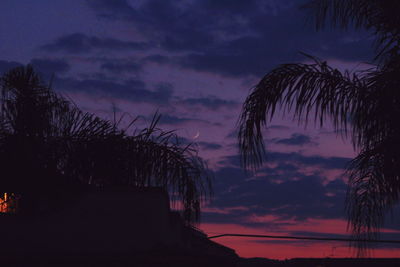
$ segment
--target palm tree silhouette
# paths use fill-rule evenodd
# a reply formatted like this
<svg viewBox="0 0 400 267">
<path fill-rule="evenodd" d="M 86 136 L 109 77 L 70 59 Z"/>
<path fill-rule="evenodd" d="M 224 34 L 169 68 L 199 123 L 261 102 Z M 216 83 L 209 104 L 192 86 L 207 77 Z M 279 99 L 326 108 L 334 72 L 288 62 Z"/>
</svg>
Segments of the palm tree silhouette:
<svg viewBox="0 0 400 267">
<path fill-rule="evenodd" d="M 69 101 L 53 92 L 50 86 L 43 83 L 30 65 L 12 69 L 1 78 L 0 144 L 0 161 L 2 165 L 1 191 L 21 196 L 19 212 L 29 214 L 56 208 L 67 198 L 71 199 L 84 185 L 101 186 L 134 186 L 138 187 L 157 186 L 165 188 L 171 196 L 181 201 L 183 208 L 183 215 L 186 222 L 191 223 L 199 218 L 201 201 L 210 196 L 211 188 L 210 176 L 204 161 L 196 155 L 196 149 L 191 145 L 182 146 L 177 135 L 172 131 L 166 132 L 156 127 L 160 116 L 156 114 L 148 128 L 128 134 L 128 129 L 118 129 L 117 123 L 105 120 L 79 109 Z"/>
<path fill-rule="evenodd" d="M 343 73 L 317 58 L 306 55 L 313 62 L 309 64 L 284 64 L 267 73 L 251 92 L 244 103 L 239 123 L 239 132 L 238 136 L 242 162 L 244 168 L 258 168 L 265 159 L 265 152 L 262 129 L 274 115 L 277 108 L 292 112 L 294 118 L 299 120 L 299 125 L 304 117 L 306 123 L 311 115 L 316 125 L 321 125 L 332 120 L 335 131 L 342 132 L 344 137 L 350 137 L 358 154 L 348 166 L 349 184 L 346 204 L 350 228 L 355 238 L 362 239 L 372 239 L 377 238 L 386 213 L 398 202 L 400 190 L 400 126 L 397 121 L 400 111 L 400 57 L 399 53 L 400 43 L 400 18 L 397 13 L 400 8 L 400 1 L 358 0 L 314 0 L 304 6 L 314 13 L 317 29 L 323 28 L 328 20 L 335 26 L 345 28 L 352 26 L 368 29 L 376 39 L 376 54 L 374 59 L 375 65 L 367 70 L 352 72 L 347 71 Z M 362 248 L 366 244 L 357 244 Z"/>
</svg>

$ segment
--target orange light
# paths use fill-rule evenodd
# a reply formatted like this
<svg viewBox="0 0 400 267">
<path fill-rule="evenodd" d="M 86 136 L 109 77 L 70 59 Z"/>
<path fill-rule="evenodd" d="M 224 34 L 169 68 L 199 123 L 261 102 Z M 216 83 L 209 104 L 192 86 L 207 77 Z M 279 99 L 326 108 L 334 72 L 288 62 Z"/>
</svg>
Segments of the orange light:
<svg viewBox="0 0 400 267">
<path fill-rule="evenodd" d="M 17 211 L 18 200 L 19 198 L 18 196 L 12 193 L 3 193 L 1 197 L 0 198 L 0 213 L 16 213 Z"/>
<path fill-rule="evenodd" d="M 7 211 L 7 193 L 3 193 L 3 195 L 4 196 L 0 197 L 0 212 L 2 212 L 3 213 Z"/>
</svg>

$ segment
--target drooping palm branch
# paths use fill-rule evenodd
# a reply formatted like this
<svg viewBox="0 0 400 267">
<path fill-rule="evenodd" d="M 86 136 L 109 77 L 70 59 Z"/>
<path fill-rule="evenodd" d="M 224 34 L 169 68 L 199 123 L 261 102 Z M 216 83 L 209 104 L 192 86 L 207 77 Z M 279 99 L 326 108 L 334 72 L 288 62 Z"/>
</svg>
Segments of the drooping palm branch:
<svg viewBox="0 0 400 267">
<path fill-rule="evenodd" d="M 245 101 L 239 125 L 239 145 L 242 157 L 242 162 L 245 167 L 256 167 L 262 164 L 265 155 L 262 130 L 280 107 L 284 112 L 292 112 L 294 119 L 306 124 L 311 113 L 315 123 L 321 126 L 326 122 L 332 121 L 335 129 L 345 135 L 350 134 L 355 148 L 361 153 L 348 165 L 349 187 L 347 204 L 350 224 L 353 234 L 359 239 L 377 238 L 377 234 L 384 220 L 384 214 L 397 203 L 400 192 L 400 157 L 398 153 L 400 146 L 400 128 L 396 120 L 400 112 L 400 95 L 396 90 L 400 83 L 396 82 L 396 75 L 400 75 L 399 69 L 394 69 L 392 74 L 388 70 L 380 71 L 373 69 L 353 74 L 340 72 L 330 67 L 323 62 L 315 60 L 314 64 L 291 64 L 283 65 L 273 70 L 262 79 Z"/>
<path fill-rule="evenodd" d="M 2 191 L 22 194 L 26 200 L 22 210 L 35 211 L 35 199 L 45 197 L 47 202 L 54 201 L 61 185 L 93 184 L 99 186 L 161 186 L 182 202 L 184 219 L 188 222 L 194 222 L 199 218 L 201 202 L 208 197 L 211 190 L 210 176 L 204 162 L 196 155 L 196 151 L 191 145 L 183 146 L 178 142 L 178 138 L 174 132 L 166 132 L 156 127 L 160 115 L 155 116 L 149 127 L 130 135 L 125 130 L 119 130 L 116 124 L 80 110 L 62 97 L 54 93 L 49 86 L 43 84 L 33 68 L 29 66 L 14 69 L 4 75 L 1 80 L 0 160 L 4 169 L 0 185 Z"/>
<path fill-rule="evenodd" d="M 359 153 L 348 166 L 349 186 L 347 198 L 349 225 L 355 237 L 359 239 L 368 239 L 377 238 L 386 213 L 398 202 L 400 191 L 400 157 L 398 152 L 400 148 L 400 126 L 396 122 L 400 112 L 400 94 L 398 90 L 400 83 L 400 64 L 399 49 L 400 19 L 396 13 L 400 6 L 399 1 L 359 0 L 314 0 L 306 6 L 314 11 L 317 28 L 324 27 L 326 20 L 330 20 L 334 26 L 345 28 L 351 25 L 372 30 L 376 38 L 378 49 L 375 58 L 379 64 L 371 69 L 356 73 L 340 72 L 318 59 L 310 57 L 314 62 L 310 64 L 285 64 L 269 72 L 255 87 L 244 103 L 239 123 L 239 144 L 243 166 L 256 168 L 261 165 L 265 157 L 262 129 L 273 116 L 277 108 L 292 112 L 294 118 L 306 124 L 310 114 L 314 114 L 314 121 L 320 125 L 331 120 L 336 131 L 343 130 L 345 137 L 349 133 L 355 148 Z M 358 248 L 365 248 L 366 243 L 357 243 Z"/>
<path fill-rule="evenodd" d="M 369 76 L 372 72 L 366 72 L 355 74 L 351 74 L 347 72 L 343 74 L 338 70 L 313 57 L 314 64 L 285 64 L 273 70 L 264 77 L 255 87 L 244 103 L 239 125 L 239 145 L 242 157 L 242 162 L 245 167 L 258 167 L 262 162 L 265 155 L 262 131 L 267 122 L 274 116 L 277 108 L 281 108 L 285 112 L 293 111 L 295 120 L 308 122 L 310 113 L 313 113 L 314 121 L 322 126 L 328 117 L 332 119 L 335 130 L 347 130 L 348 126 L 349 115 L 356 107 L 357 97 L 366 93 L 365 77 Z"/>
<path fill-rule="evenodd" d="M 85 140 L 78 140 L 74 145 L 68 163 L 75 167 L 67 167 L 66 169 L 73 171 L 73 175 L 86 183 L 107 186 L 132 186 L 141 187 L 156 186 L 165 188 L 169 192 L 172 199 L 181 201 L 183 208 L 183 215 L 186 221 L 191 222 L 196 221 L 200 215 L 200 204 L 210 196 L 211 190 L 211 177 L 203 160 L 197 156 L 197 152 L 192 145 L 181 146 L 177 135 L 173 132 L 165 132 L 155 127 L 160 117 L 155 116 L 150 126 L 132 135 L 128 135 L 123 132 L 118 132 L 113 135 Z"/>
<path fill-rule="evenodd" d="M 350 226 L 355 236 L 363 238 L 377 238 L 379 229 L 383 224 L 386 212 L 392 208 L 398 201 L 400 188 L 399 179 L 400 171 L 398 167 L 399 159 L 398 153 L 400 138 L 400 133 L 396 118 L 400 111 L 398 103 L 399 99 L 398 89 L 400 84 L 400 59 L 399 55 L 400 41 L 400 18 L 397 13 L 400 8 L 400 2 L 395 0 L 313 0 L 308 6 L 315 14 L 317 28 L 324 28 L 327 22 L 331 22 L 334 26 L 344 28 L 352 26 L 369 30 L 375 38 L 376 52 L 374 59 L 379 65 L 373 75 L 366 80 L 368 94 L 358 99 L 359 105 L 352 122 L 357 136 L 353 136 L 353 140 L 359 145 L 360 154 L 354 159 L 349 167 L 349 187 L 347 199 L 347 207 Z M 361 242 L 359 246 L 365 246 Z"/>
</svg>

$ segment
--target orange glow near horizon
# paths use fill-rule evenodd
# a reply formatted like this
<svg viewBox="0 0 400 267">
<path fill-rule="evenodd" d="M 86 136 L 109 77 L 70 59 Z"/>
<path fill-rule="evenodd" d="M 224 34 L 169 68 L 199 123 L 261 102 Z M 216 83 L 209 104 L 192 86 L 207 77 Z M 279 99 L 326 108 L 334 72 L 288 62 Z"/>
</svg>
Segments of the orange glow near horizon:
<svg viewBox="0 0 400 267">
<path fill-rule="evenodd" d="M 211 239 L 215 242 L 234 249 L 239 256 L 244 258 L 261 257 L 281 260 L 295 258 L 322 258 L 326 257 L 343 258 L 356 257 L 356 251 L 345 242 L 323 241 L 293 240 L 238 237 L 223 237 L 216 239 Z M 233 224 L 202 224 L 200 228 L 210 236 L 227 233 L 270 235 L 292 235 L 290 231 L 308 231 L 317 233 L 334 234 L 345 234 L 347 223 L 343 220 L 330 220 L 314 219 L 304 223 L 299 223 L 294 226 L 285 227 L 278 232 L 268 231 L 261 228 L 254 228 Z M 369 251 L 366 257 L 387 258 L 396 258 L 400 257 L 399 248 L 376 248 Z M 387 233 L 387 230 L 382 231 Z"/>
</svg>

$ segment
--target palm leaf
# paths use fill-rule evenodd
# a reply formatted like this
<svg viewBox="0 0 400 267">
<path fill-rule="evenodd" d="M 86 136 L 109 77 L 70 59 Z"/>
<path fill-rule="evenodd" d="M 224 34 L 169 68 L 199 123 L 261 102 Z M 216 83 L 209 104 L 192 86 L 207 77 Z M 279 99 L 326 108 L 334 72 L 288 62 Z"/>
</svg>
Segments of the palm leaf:
<svg viewBox="0 0 400 267">
<path fill-rule="evenodd" d="M 244 103 L 239 123 L 239 146 L 242 157 L 242 163 L 245 168 L 258 167 L 263 161 L 265 155 L 262 131 L 264 126 L 273 118 L 277 109 L 282 109 L 284 113 L 293 111 L 293 116 L 299 123 L 303 121 L 307 122 L 311 112 L 314 117 L 314 122 L 322 126 L 327 118 L 332 119 L 335 130 L 343 129 L 347 132 L 349 121 L 357 106 L 357 98 L 365 93 L 366 84 L 363 78 L 369 75 L 370 71 L 357 74 L 342 73 L 316 58 L 313 58 L 314 64 L 285 64 L 269 72 L 254 88 Z"/>
<path fill-rule="evenodd" d="M 386 212 L 391 210 L 398 201 L 400 192 L 400 157 L 397 153 L 400 149 L 400 126 L 397 122 L 400 106 L 399 80 L 400 74 L 400 18 L 397 13 L 400 8 L 400 2 L 396 0 L 314 0 L 303 6 L 313 12 L 317 29 L 326 28 L 326 22 L 330 21 L 334 27 L 346 28 L 353 26 L 371 31 L 376 40 L 377 50 L 375 58 L 379 64 L 378 66 L 358 73 L 340 72 L 320 60 L 309 56 L 314 62 L 310 64 L 285 64 L 271 71 L 257 84 L 244 103 L 239 123 L 239 146 L 243 165 L 246 169 L 260 167 L 265 157 L 262 129 L 273 117 L 278 107 L 285 112 L 292 111 L 293 117 L 301 123 L 307 123 L 310 114 L 314 113 L 314 122 L 321 126 L 327 121 L 332 121 L 335 131 L 344 130 L 345 138 L 350 132 L 353 144 L 359 155 L 348 165 L 349 185 L 347 197 L 347 208 L 350 228 L 357 239 L 376 239 L 383 224 Z M 366 247 L 366 243 L 356 243 L 362 252 Z"/>
<path fill-rule="evenodd" d="M 81 184 L 101 186 L 137 186 L 142 187 L 155 186 L 162 187 L 182 203 L 184 219 L 189 223 L 199 220 L 201 202 L 210 196 L 211 188 L 210 176 L 202 159 L 198 157 L 193 146 L 183 146 L 178 142 L 179 138 L 173 131 L 164 131 L 156 126 L 161 116 L 156 113 L 149 127 L 130 135 L 125 130 L 118 130 L 115 119 L 113 123 L 81 110 L 62 97 L 56 94 L 47 86 L 42 83 L 40 78 L 29 65 L 28 67 L 15 68 L 3 76 L 1 86 L 0 161 L 3 163 L 4 177 L 0 182 L 3 191 L 21 194 L 29 205 L 23 208 L 27 210 L 35 210 L 33 202 L 38 201 L 38 195 L 48 198 L 57 187 L 61 181 L 76 185 Z"/>
<path fill-rule="evenodd" d="M 314 58 L 314 64 L 289 64 L 283 65 L 273 70 L 265 76 L 253 90 L 244 103 L 241 117 L 239 123 L 239 142 L 242 161 L 245 168 L 256 168 L 262 164 L 265 155 L 262 130 L 273 117 L 278 108 L 292 114 L 299 124 L 308 122 L 309 116 L 313 114 L 315 124 L 321 126 L 328 121 L 332 121 L 335 131 L 345 130 L 341 132 L 346 137 L 349 133 L 355 148 L 360 154 L 348 165 L 349 187 L 347 198 L 347 208 L 349 219 L 349 226 L 357 239 L 368 239 L 377 238 L 379 230 L 383 224 L 386 212 L 390 210 L 398 202 L 400 191 L 400 171 L 398 167 L 400 163 L 398 152 L 400 148 L 400 126 L 397 121 L 397 114 L 400 114 L 400 95 L 398 91 L 399 85 L 400 69 L 396 63 L 388 64 L 383 68 L 377 68 L 351 74 L 347 72 L 343 73 Z M 366 243 L 356 243 L 362 249 L 366 247 Z"/>
</svg>

